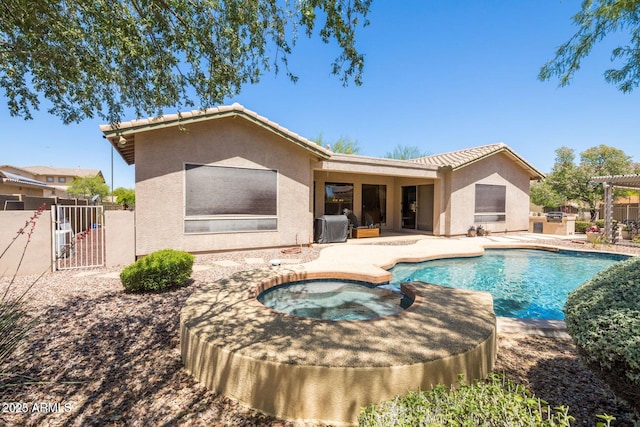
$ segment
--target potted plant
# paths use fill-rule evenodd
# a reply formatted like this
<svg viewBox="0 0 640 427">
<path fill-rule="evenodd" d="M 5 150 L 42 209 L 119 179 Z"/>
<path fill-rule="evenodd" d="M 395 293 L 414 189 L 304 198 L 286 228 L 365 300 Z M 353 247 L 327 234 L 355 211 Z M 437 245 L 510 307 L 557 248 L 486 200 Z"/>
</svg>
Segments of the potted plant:
<svg viewBox="0 0 640 427">
<path fill-rule="evenodd" d="M 476 230 L 477 235 L 480 236 L 484 236 L 485 234 L 485 230 L 483 226 L 481 225 L 479 225 Z"/>
<path fill-rule="evenodd" d="M 468 230 L 467 235 L 469 237 L 475 237 L 476 235 L 476 230 L 475 226 L 471 225 Z"/>
<path fill-rule="evenodd" d="M 630 227 L 625 224 L 624 223 L 621 227 L 621 235 L 622 239 L 629 240 L 631 240 L 631 236 Z"/>
<path fill-rule="evenodd" d="M 594 242 L 600 238 L 602 234 L 601 233 L 601 229 L 596 225 L 591 225 L 586 231 L 587 242 Z"/>
</svg>

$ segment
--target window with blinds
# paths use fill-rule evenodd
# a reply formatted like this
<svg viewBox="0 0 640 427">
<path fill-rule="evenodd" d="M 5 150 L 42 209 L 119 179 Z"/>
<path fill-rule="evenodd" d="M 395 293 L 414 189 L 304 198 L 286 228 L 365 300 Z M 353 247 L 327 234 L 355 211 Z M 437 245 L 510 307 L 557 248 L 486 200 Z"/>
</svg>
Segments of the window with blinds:
<svg viewBox="0 0 640 427">
<path fill-rule="evenodd" d="M 506 186 L 502 185 L 475 184 L 475 214 L 474 219 L 475 223 L 498 222 L 506 221 Z"/>
<path fill-rule="evenodd" d="M 189 164 L 185 164 L 185 233 L 215 233 L 277 230 L 277 170 L 257 169 Z"/>
</svg>

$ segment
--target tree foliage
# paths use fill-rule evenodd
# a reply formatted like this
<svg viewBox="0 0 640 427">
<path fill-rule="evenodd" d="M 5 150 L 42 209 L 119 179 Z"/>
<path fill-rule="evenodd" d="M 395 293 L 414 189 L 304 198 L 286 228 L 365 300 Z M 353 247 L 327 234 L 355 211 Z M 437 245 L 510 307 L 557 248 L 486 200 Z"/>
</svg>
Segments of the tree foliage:
<svg viewBox="0 0 640 427">
<path fill-rule="evenodd" d="M 591 178 L 595 176 L 618 175 L 633 173 L 634 165 L 630 157 L 621 150 L 605 145 L 600 145 L 581 152 L 579 165 L 575 163 L 575 150 L 567 147 L 561 147 L 556 150 L 556 159 L 551 173 L 547 175 L 547 182 L 552 191 L 566 199 L 584 203 L 590 210 L 594 210 L 598 202 L 604 199 L 604 190 L 602 185 L 591 182 Z"/>
<path fill-rule="evenodd" d="M 332 143 L 326 141 L 321 133 L 316 137 L 311 140 L 315 142 L 320 146 L 327 147 L 332 151 L 336 153 L 349 154 L 359 154 L 361 150 L 360 146 L 358 141 L 351 138 L 347 136 L 342 136 Z"/>
<path fill-rule="evenodd" d="M 615 85 L 624 93 L 630 92 L 640 84 L 640 17 L 640 0 L 584 0 L 581 9 L 573 18 L 574 23 L 578 26 L 577 32 L 566 42 L 557 49 L 555 57 L 541 68 L 539 75 L 540 80 L 548 80 L 554 76 L 558 77 L 560 86 L 565 86 L 569 84 L 573 76 L 580 68 L 582 60 L 588 56 L 596 44 L 612 33 L 622 33 L 628 36 L 628 42 L 613 49 L 610 60 L 622 62 L 620 68 L 607 69 L 604 74 L 606 81 Z"/>
<path fill-rule="evenodd" d="M 536 182 L 531 185 L 530 192 L 530 199 L 533 204 L 547 208 L 552 208 L 556 209 L 566 205 L 566 198 L 554 191 L 548 180 L 540 182 Z"/>
<path fill-rule="evenodd" d="M 287 65 L 300 30 L 311 38 L 316 32 L 324 43 L 337 43 L 340 52 L 330 67 L 345 85 L 352 81 L 360 85 L 365 57 L 356 48 L 356 31 L 369 23 L 366 18 L 372 0 L 305 0 L 290 2 L 274 0 L 201 0 L 149 0 L 43 1 L 13 0 L 0 6 L 0 86 L 5 92 L 10 114 L 30 119 L 44 97 L 52 106 L 48 111 L 69 123 L 97 116 L 111 123 L 118 123 L 126 109 L 132 108 L 138 117 L 162 115 L 164 109 L 189 107 L 206 108 L 223 102 L 224 98 L 237 94 L 245 84 L 258 82 L 264 72 L 284 70 L 294 82 L 297 78 Z"/>
<path fill-rule="evenodd" d="M 360 154 L 360 147 L 358 141 L 352 139 L 348 137 L 341 137 L 331 145 L 331 150 L 337 153 L 350 154 Z"/>
<path fill-rule="evenodd" d="M 135 204 L 135 191 L 132 189 L 128 189 L 123 187 L 119 187 L 113 190 L 113 194 L 116 198 L 116 203 L 124 205 L 131 205 Z"/>
<path fill-rule="evenodd" d="M 97 195 L 103 198 L 109 194 L 109 186 L 98 176 L 92 176 L 90 177 L 80 177 L 73 180 L 67 191 L 72 196 L 90 198 Z"/>
<path fill-rule="evenodd" d="M 399 144 L 391 152 L 387 152 L 385 155 L 386 158 L 396 159 L 403 160 L 413 159 L 427 156 L 428 154 L 416 146 L 407 145 L 403 145 Z"/>
</svg>

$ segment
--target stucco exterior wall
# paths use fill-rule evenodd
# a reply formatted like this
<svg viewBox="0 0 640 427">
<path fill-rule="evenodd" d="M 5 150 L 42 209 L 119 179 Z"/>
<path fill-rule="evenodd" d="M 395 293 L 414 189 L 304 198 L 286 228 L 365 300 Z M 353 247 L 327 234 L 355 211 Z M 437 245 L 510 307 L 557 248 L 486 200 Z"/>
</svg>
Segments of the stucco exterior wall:
<svg viewBox="0 0 640 427">
<path fill-rule="evenodd" d="M 25 253 L 25 257 L 22 262 L 18 271 L 18 275 L 40 274 L 51 269 L 52 262 L 51 223 L 51 212 L 45 210 L 36 221 L 36 225 Z M 0 211 L 0 252 L 4 251 L 18 232 L 33 215 L 33 211 Z M 11 276 L 15 273 L 27 241 L 27 234 L 22 234 L 0 260 L 0 276 Z M 30 230 L 32 226 L 27 226 L 26 233 Z"/>
<path fill-rule="evenodd" d="M 18 194 L 30 196 L 46 197 L 53 196 L 54 192 L 50 190 L 38 188 L 34 188 L 26 187 L 18 185 L 11 185 L 0 183 L 0 194 L 13 195 L 18 195 Z"/>
<path fill-rule="evenodd" d="M 311 243 L 313 236 L 313 217 L 310 206 L 312 183 L 311 160 L 317 160 L 310 152 L 279 136 L 261 127 L 241 119 L 223 118 L 204 122 L 190 124 L 186 130 L 171 127 L 137 134 L 135 150 L 136 162 L 136 255 L 144 255 L 163 248 L 170 248 L 195 252 L 286 246 Z M 277 231 L 242 232 L 207 234 L 184 234 L 185 201 L 184 162 L 190 163 L 262 169 L 274 169 L 278 171 Z M 229 197 L 233 197 L 233 189 L 229 189 Z"/>
<path fill-rule="evenodd" d="M 105 220 L 105 244 L 106 256 L 105 258 L 107 267 L 126 266 L 135 261 L 135 212 L 127 210 L 117 211 L 108 210 L 104 212 Z"/>
<path fill-rule="evenodd" d="M 446 222 L 444 235 L 460 235 L 465 234 L 471 225 L 481 225 L 474 222 L 475 208 L 475 184 L 504 185 L 506 188 L 505 222 L 494 222 L 482 223 L 483 227 L 492 232 L 505 232 L 524 231 L 528 230 L 530 177 L 527 172 L 503 154 L 497 154 L 450 173 L 451 184 L 449 197 L 447 197 L 445 188 L 445 199 L 449 199 L 449 205 L 445 212 Z"/>
</svg>

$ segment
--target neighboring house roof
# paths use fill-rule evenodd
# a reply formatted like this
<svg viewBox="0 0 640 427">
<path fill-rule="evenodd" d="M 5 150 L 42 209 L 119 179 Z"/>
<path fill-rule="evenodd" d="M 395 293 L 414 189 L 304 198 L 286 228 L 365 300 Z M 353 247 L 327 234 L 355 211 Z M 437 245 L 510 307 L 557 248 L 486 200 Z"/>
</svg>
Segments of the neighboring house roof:
<svg viewBox="0 0 640 427">
<path fill-rule="evenodd" d="M 427 156 L 410 160 L 417 163 L 436 165 L 442 168 L 449 168 L 455 171 L 478 161 L 499 153 L 503 153 L 518 163 L 522 167 L 529 172 L 531 178 L 536 179 L 543 179 L 544 175 L 520 156 L 508 146 L 503 143 L 496 143 L 440 154 Z"/>
<path fill-rule="evenodd" d="M 53 191 L 54 187 L 40 181 L 22 176 L 17 174 L 1 170 L 0 171 L 0 183 L 18 186 L 22 186 L 27 187 L 34 188 L 49 189 Z"/>
<path fill-rule="evenodd" d="M 0 170 L 6 171 L 7 169 L 13 171 L 13 173 L 16 173 L 16 171 L 23 172 L 28 175 L 33 175 L 32 173 L 25 169 L 20 167 L 18 167 L 11 165 L 6 164 L 4 165 L 0 165 Z"/>
<path fill-rule="evenodd" d="M 100 176 L 104 179 L 100 170 L 96 169 L 70 168 L 64 168 L 44 166 L 25 166 L 20 168 L 35 175 L 63 176 L 86 177 Z"/>
<path fill-rule="evenodd" d="M 183 113 L 166 115 L 155 118 L 140 119 L 127 122 L 123 122 L 116 125 L 101 125 L 100 129 L 129 166 L 135 163 L 135 134 L 170 127 L 183 126 L 191 123 L 227 117 L 241 117 L 266 129 L 308 150 L 323 159 L 330 158 L 331 152 L 313 142 L 244 107 L 237 102 L 229 106 L 223 106 L 202 110 L 196 110 Z"/>
</svg>

